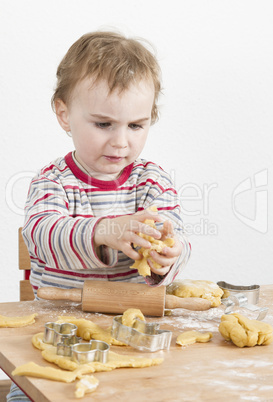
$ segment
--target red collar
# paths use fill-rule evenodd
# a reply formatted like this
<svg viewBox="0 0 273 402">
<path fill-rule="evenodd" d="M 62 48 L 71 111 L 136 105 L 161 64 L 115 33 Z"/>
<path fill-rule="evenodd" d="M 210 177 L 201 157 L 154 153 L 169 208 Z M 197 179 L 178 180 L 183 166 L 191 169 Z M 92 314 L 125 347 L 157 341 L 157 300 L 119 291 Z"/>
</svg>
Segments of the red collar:
<svg viewBox="0 0 273 402">
<path fill-rule="evenodd" d="M 106 181 L 93 178 L 82 171 L 76 164 L 73 159 L 72 152 L 69 152 L 65 157 L 65 159 L 66 163 L 72 172 L 77 178 L 86 183 L 92 186 L 106 190 L 115 190 L 120 186 L 125 183 L 129 176 L 133 168 L 133 163 L 132 163 L 124 168 L 122 174 L 115 180 Z"/>
</svg>

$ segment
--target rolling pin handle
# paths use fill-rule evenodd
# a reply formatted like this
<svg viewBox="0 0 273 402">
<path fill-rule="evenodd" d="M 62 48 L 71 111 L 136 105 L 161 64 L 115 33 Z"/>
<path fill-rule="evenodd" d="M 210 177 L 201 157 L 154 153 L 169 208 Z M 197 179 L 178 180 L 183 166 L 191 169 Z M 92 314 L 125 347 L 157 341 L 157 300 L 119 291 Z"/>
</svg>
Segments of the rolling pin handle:
<svg viewBox="0 0 273 402">
<path fill-rule="evenodd" d="M 37 294 L 38 297 L 43 299 L 50 300 L 67 300 L 77 302 L 81 302 L 82 300 L 82 289 L 75 288 L 71 289 L 64 289 L 53 287 L 43 287 L 38 289 Z"/>
<path fill-rule="evenodd" d="M 211 302 L 208 300 L 200 298 L 192 297 L 187 298 L 183 298 L 172 295 L 166 295 L 165 304 L 165 308 L 169 309 L 182 308 L 195 311 L 201 311 L 208 310 L 211 306 Z"/>
</svg>

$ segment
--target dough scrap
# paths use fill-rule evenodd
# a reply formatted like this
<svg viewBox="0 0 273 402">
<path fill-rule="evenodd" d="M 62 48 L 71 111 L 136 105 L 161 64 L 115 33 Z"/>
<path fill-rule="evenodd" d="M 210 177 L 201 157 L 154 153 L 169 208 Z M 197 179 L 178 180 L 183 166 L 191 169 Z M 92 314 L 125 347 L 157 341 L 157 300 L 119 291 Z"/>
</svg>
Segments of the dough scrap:
<svg viewBox="0 0 273 402">
<path fill-rule="evenodd" d="M 241 347 L 246 347 L 244 346 L 252 347 L 258 345 L 266 345 L 270 344 L 273 340 L 273 327 L 269 324 L 261 321 L 249 319 L 241 314 L 237 313 L 226 315 L 221 316 L 221 322 L 219 326 L 219 331 L 224 338 L 228 341 L 232 341 L 236 346 Z"/>
<path fill-rule="evenodd" d="M 34 335 L 33 335 L 32 339 L 32 343 L 34 347 L 42 351 L 43 350 L 45 350 L 47 348 L 53 347 L 53 345 L 43 342 L 43 338 L 44 334 L 45 333 L 41 332 Z"/>
<path fill-rule="evenodd" d="M 128 327 L 133 327 L 137 318 L 143 321 L 145 321 L 145 318 L 141 311 L 139 309 L 135 309 L 131 308 L 132 309 L 128 309 L 123 313 L 122 318 L 122 324 Z"/>
<path fill-rule="evenodd" d="M 74 362 L 69 356 L 58 355 L 56 347 L 51 346 L 53 347 L 52 348 L 48 348 L 42 351 L 41 353 L 43 358 L 47 361 L 55 364 L 59 367 L 65 370 L 73 371 L 77 369 L 78 367 L 78 363 Z M 94 372 L 94 370 L 93 370 L 89 372 Z"/>
<path fill-rule="evenodd" d="M 218 307 L 221 303 L 221 298 L 223 294 L 223 290 L 219 286 L 213 282 L 205 280 L 197 280 L 186 279 L 178 281 L 174 281 L 171 285 L 167 286 L 167 294 L 171 294 L 176 296 L 185 298 L 190 297 L 197 297 L 206 299 L 211 302 L 211 307 Z"/>
<path fill-rule="evenodd" d="M 68 323 L 75 324 L 78 328 L 77 332 L 77 336 L 78 336 L 87 341 L 89 341 L 92 339 L 104 341 L 110 345 L 122 346 L 125 344 L 114 339 L 111 335 L 111 328 L 105 329 L 96 324 L 89 320 L 83 319 L 78 319 L 72 316 L 59 316 L 57 323 L 62 323 L 66 322 Z"/>
<path fill-rule="evenodd" d="M 87 394 L 88 393 L 94 392 L 98 386 L 99 382 L 99 380 L 92 375 L 90 376 L 85 375 L 87 376 L 82 376 L 82 378 L 78 381 L 76 385 L 75 396 L 77 398 L 81 398 Z"/>
<path fill-rule="evenodd" d="M 73 381 L 78 378 L 81 379 L 83 374 L 87 374 L 94 371 L 92 367 L 88 367 L 88 365 L 83 365 L 75 370 L 73 371 L 66 371 L 47 366 L 40 366 L 33 362 L 29 362 L 20 366 L 19 366 L 13 370 L 12 375 L 27 376 L 41 378 L 69 383 Z"/>
<path fill-rule="evenodd" d="M 230 291 L 228 289 L 220 288 L 223 290 L 223 294 L 221 298 L 224 299 L 229 297 L 230 295 Z"/>
<path fill-rule="evenodd" d="M 9 317 L 0 315 L 0 327 L 7 328 L 13 328 L 27 326 L 32 324 L 35 323 L 35 317 L 39 314 L 35 313 L 27 316 L 17 317 Z"/>
<path fill-rule="evenodd" d="M 72 361 L 70 357 L 68 356 L 57 355 L 57 347 L 43 342 L 43 333 L 38 333 L 32 337 L 32 345 L 42 351 L 43 358 L 47 361 L 55 364 L 59 367 L 73 372 L 77 371 L 79 367 L 86 367 L 87 372 L 81 372 L 81 374 L 86 374 L 95 372 L 106 371 L 110 371 L 117 368 L 126 367 L 149 367 L 154 365 L 158 365 L 162 363 L 164 359 L 160 358 L 140 358 L 126 355 L 122 355 L 109 351 L 107 363 L 93 362 L 81 365 L 76 362 Z M 18 374 L 21 375 L 32 375 L 30 374 Z"/>
<path fill-rule="evenodd" d="M 69 356 L 67 356 L 57 355 L 56 350 L 57 352 L 56 346 L 51 345 L 53 344 L 48 344 L 43 342 L 43 338 L 44 334 L 42 332 L 37 334 L 33 335 L 32 339 L 32 343 L 34 347 L 40 350 L 42 355 L 44 359 L 50 362 L 54 363 L 63 369 L 72 371 L 77 369 L 78 365 L 77 363 L 71 360 Z"/>
<path fill-rule="evenodd" d="M 148 367 L 161 364 L 163 362 L 163 358 L 142 358 L 134 357 L 131 355 L 122 355 L 109 351 L 107 363 L 95 362 L 88 363 L 81 366 L 88 366 L 88 373 L 95 372 L 104 372 L 111 371 L 117 368 L 124 368 L 128 367 L 137 368 L 141 368 Z M 57 365 L 60 367 L 64 367 L 68 370 L 75 371 L 74 364 L 77 365 L 77 363 L 70 360 L 71 363 L 74 363 L 70 366 L 66 361 L 65 364 L 63 359 L 68 360 L 70 357 L 61 356 L 45 350 L 42 353 L 43 358 L 48 361 Z"/>
<path fill-rule="evenodd" d="M 153 258 L 150 255 L 150 251 L 156 251 L 160 254 L 165 247 L 172 247 L 175 242 L 173 238 L 166 238 L 164 241 L 155 239 L 152 236 L 146 235 L 142 233 L 138 233 L 139 236 L 147 240 L 151 243 L 151 247 L 148 249 L 141 247 L 138 252 L 142 258 L 141 260 L 136 260 L 130 268 L 134 269 L 138 269 L 138 273 L 144 277 L 151 276 L 151 270 L 149 265 L 146 259 L 150 259 L 154 267 L 157 269 L 161 268 L 161 265 L 155 262 Z M 156 228 L 154 220 L 150 219 L 145 219 L 144 223 L 154 228 Z M 147 209 L 154 212 L 157 212 L 157 206 L 152 206 Z"/>
<path fill-rule="evenodd" d="M 208 342 L 212 337 L 213 336 L 211 332 L 201 333 L 203 332 L 195 331 L 186 331 L 182 333 L 177 337 L 176 344 L 181 345 L 187 345 L 199 342 L 203 343 L 204 342 Z"/>
</svg>

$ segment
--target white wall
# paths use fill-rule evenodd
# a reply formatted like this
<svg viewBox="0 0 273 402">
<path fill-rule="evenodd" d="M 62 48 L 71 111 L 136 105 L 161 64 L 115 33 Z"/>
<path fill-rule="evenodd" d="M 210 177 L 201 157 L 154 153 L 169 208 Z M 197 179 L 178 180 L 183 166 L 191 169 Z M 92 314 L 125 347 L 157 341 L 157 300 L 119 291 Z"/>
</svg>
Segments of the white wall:
<svg viewBox="0 0 273 402">
<path fill-rule="evenodd" d="M 117 29 L 129 35 L 145 37 L 155 45 L 162 68 L 164 93 L 161 99 L 161 119 L 152 129 L 143 156 L 157 162 L 172 174 L 183 203 L 185 224 L 189 232 L 192 245 L 192 257 L 182 276 L 196 279 L 225 280 L 235 284 L 273 283 L 272 210 L 273 168 L 272 164 L 273 128 L 273 1 L 245 0 L 173 0 L 161 2 L 157 0 L 102 0 L 98 1 L 50 0 L 45 1 L 25 0 L 1 0 L 0 5 L 1 154 L 1 244 L 1 285 L 0 302 L 18 301 L 18 283 L 21 276 L 17 268 L 17 229 L 23 222 L 22 212 L 30 179 L 41 166 L 73 149 L 70 139 L 62 132 L 50 107 L 50 100 L 55 81 L 56 67 L 69 46 L 84 33 L 101 28 Z"/>
</svg>

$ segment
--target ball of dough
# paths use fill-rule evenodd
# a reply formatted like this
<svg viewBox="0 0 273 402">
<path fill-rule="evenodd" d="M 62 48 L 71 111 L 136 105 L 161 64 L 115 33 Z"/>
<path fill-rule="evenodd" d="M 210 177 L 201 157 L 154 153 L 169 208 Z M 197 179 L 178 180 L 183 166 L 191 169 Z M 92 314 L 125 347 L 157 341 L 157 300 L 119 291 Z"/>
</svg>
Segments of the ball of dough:
<svg viewBox="0 0 273 402">
<path fill-rule="evenodd" d="M 232 341 L 235 345 L 239 347 L 243 347 L 247 346 L 252 347 L 258 345 L 266 345 L 270 344 L 273 340 L 273 330 L 272 326 L 268 324 L 261 321 L 248 319 L 248 318 L 238 313 L 234 313 L 229 315 L 223 315 L 221 318 L 221 322 L 219 326 L 219 331 L 224 338 L 228 341 Z"/>
<path fill-rule="evenodd" d="M 211 307 L 218 307 L 221 303 L 221 298 L 223 294 L 223 290 L 219 286 L 213 282 L 205 280 L 199 280 L 183 279 L 185 280 L 176 281 L 167 287 L 167 293 L 180 297 L 186 298 L 191 297 L 197 297 L 206 299 L 211 302 Z"/>
</svg>

